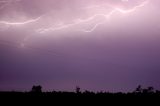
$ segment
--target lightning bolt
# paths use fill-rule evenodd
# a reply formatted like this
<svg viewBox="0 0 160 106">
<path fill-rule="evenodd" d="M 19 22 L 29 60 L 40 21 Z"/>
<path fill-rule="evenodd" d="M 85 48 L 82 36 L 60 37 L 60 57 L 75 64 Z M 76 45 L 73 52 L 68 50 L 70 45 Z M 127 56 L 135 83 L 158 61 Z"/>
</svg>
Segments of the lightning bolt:
<svg viewBox="0 0 160 106">
<path fill-rule="evenodd" d="M 143 7 L 150 1 L 147 0 L 141 3 L 141 4 L 136 6 L 133 8 L 128 10 L 124 10 L 120 8 L 116 8 L 114 9 L 109 13 L 107 15 L 103 14 L 101 15 L 103 16 L 107 19 L 103 22 L 100 22 L 96 24 L 89 30 L 83 30 L 81 31 L 87 32 L 91 32 L 95 30 L 99 25 L 105 24 L 105 23 L 107 20 L 108 18 L 109 20 L 110 16 L 111 18 L 114 13 L 119 12 L 123 14 L 127 14 L 131 13 L 135 11 L 139 8 Z M 126 1 L 125 0 L 125 2 L 126 2 Z"/>
<path fill-rule="evenodd" d="M 93 25 L 91 29 L 86 29 L 88 30 L 84 29 L 80 29 L 79 31 L 87 32 L 91 32 L 95 30 L 99 25 L 104 24 L 105 24 L 107 20 L 111 17 L 112 17 L 113 14 L 117 12 L 121 13 L 122 14 L 128 14 L 133 12 L 139 9 L 140 8 L 145 6 L 149 1 L 150 0 L 147 0 L 138 5 L 132 8 L 133 9 L 126 10 L 119 8 L 116 7 L 115 9 L 113 6 L 113 10 L 106 14 L 96 14 L 86 19 L 78 19 L 73 22 L 75 23 L 69 24 L 62 24 L 55 26 L 54 26 L 47 28 L 41 28 L 37 30 L 36 31 L 36 32 L 41 33 L 51 32 L 64 29 L 67 28 L 73 27 L 77 25 L 86 24 L 95 19 L 96 17 L 101 16 L 105 18 L 105 20 L 101 22 L 99 22 L 94 25 Z M 97 6 L 95 7 L 99 7 L 101 6 Z M 126 0 L 125 2 L 127 2 Z M 91 8 L 90 6 L 89 8 Z"/>
<path fill-rule="evenodd" d="M 131 9 L 127 10 L 119 9 L 121 8 L 116 8 L 116 10 L 120 12 L 125 14 L 126 13 L 130 13 L 135 11 L 139 8 L 144 7 L 148 2 L 149 4 L 149 0 L 145 0 L 147 1 L 142 2 L 140 5 L 136 6 Z"/>
<path fill-rule="evenodd" d="M 40 20 L 41 18 L 41 16 L 35 19 L 28 20 L 23 22 L 12 22 L 4 21 L 0 21 L 0 24 L 3 24 L 11 26 L 16 26 L 28 24 L 36 22 Z"/>
<path fill-rule="evenodd" d="M 64 29 L 76 26 L 77 25 L 89 24 L 89 23 L 95 19 L 97 18 L 95 17 L 104 17 L 104 20 L 100 22 L 98 22 L 89 29 L 78 29 L 78 31 L 89 32 L 91 32 L 95 30 L 99 25 L 104 24 L 105 24 L 108 19 L 115 13 L 118 12 L 122 14 L 126 14 L 131 13 L 144 6 L 150 1 L 148 0 L 145 1 L 138 5 L 132 8 L 133 9 L 126 10 L 119 8 L 111 7 L 113 8 L 109 13 L 99 14 L 94 14 L 94 15 L 89 17 L 86 19 L 76 19 L 70 24 L 66 24 L 62 22 L 59 23 L 61 24 L 57 24 L 57 25 L 46 28 L 42 28 L 36 29 L 34 30 L 38 33 L 44 33 L 51 32 Z M 41 16 L 35 19 L 31 19 L 23 22 L 14 22 L 4 21 L 0 21 L 0 24 L 2 24 L 10 26 L 20 26 L 29 24 L 34 23 L 40 20 L 40 19 L 45 15 Z M 14 0 L 9 0 L 7 1 L 1 1 L 0 3 L 10 3 L 14 1 Z M 20 0 L 15 0 L 16 1 L 22 1 Z M 100 5 L 99 7 L 101 7 Z"/>
<path fill-rule="evenodd" d="M 22 22 L 14 22 L 4 21 L 0 21 L 0 24 L 3 24 L 9 26 L 17 26 L 24 25 L 36 22 L 36 21 L 40 20 L 40 19 L 42 16 L 39 17 L 34 19 L 27 20 Z M 0 10 L 4 8 L 8 5 L 10 5 L 17 2 L 20 2 L 22 0 L 2 0 L 1 2 L 0 0 L 0 4 L 4 4 L 0 7 Z"/>
<path fill-rule="evenodd" d="M 99 26 L 106 23 L 115 13 L 127 14 L 132 13 L 136 11 L 140 8 L 144 7 L 149 1 L 150 0 L 147 0 L 137 5 L 130 9 L 123 9 L 116 7 L 110 6 L 111 7 L 112 10 L 110 12 L 104 13 L 92 14 L 94 15 L 87 17 L 89 18 L 83 19 L 79 18 L 74 20 L 69 24 L 67 24 L 63 22 L 59 22 L 59 24 L 56 24 L 52 26 L 45 28 L 44 28 L 38 23 L 40 22 L 44 20 L 45 20 L 45 18 L 46 14 L 43 14 L 43 15 L 39 17 L 34 19 L 30 19 L 22 22 L 16 22 L 4 21 L 0 21 L 0 26 L 4 27 L 4 25 L 9 26 L 20 26 L 20 27 L 25 25 L 32 24 L 37 24 L 39 28 L 37 30 L 37 26 L 36 28 L 32 27 L 35 32 L 39 34 L 43 34 L 51 32 L 56 31 L 62 30 L 70 28 L 75 28 L 77 32 L 78 31 L 86 32 L 87 33 L 92 32 Z M 95 22 L 91 27 L 86 29 L 81 27 L 83 25 L 91 25 L 91 21 L 92 22 L 98 17 L 103 17 L 103 20 L 98 21 L 100 22 Z M 98 5 L 98 6 L 90 6 L 88 7 L 89 11 L 91 8 L 95 9 L 100 8 L 100 10 L 102 10 L 106 11 L 107 9 L 106 10 L 105 5 Z M 24 38 L 24 39 L 21 43 L 21 47 L 24 47 L 26 43 L 32 36 L 28 36 Z M 22 1 L 20 0 L 10 0 L 6 1 L 2 0 L 4 1 L 0 1 L 0 5 L 1 3 L 5 3 L 7 5 L 14 1 Z M 123 2 L 127 2 L 129 0 L 123 0 Z M 110 5 L 106 5 L 107 6 L 108 6 Z M 2 8 L 1 6 L 0 9 Z M 79 28 L 80 27 L 82 28 Z"/>
</svg>

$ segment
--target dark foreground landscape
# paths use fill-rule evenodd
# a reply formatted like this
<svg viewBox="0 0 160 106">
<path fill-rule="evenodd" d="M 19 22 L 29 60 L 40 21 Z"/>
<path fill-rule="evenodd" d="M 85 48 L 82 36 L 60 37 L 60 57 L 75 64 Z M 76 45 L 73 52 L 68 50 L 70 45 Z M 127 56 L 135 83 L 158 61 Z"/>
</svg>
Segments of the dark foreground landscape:
<svg viewBox="0 0 160 106">
<path fill-rule="evenodd" d="M 41 88 L 43 87 L 39 86 L 33 86 L 31 91 L 27 92 L 18 92 L 14 91 L 10 92 L 0 92 L 1 104 L 19 104 L 23 105 L 22 103 L 26 104 L 30 104 L 34 103 L 39 104 L 43 103 L 44 104 L 50 104 L 69 105 L 77 105 L 82 104 L 80 105 L 85 105 L 85 103 L 94 104 L 94 103 L 103 104 L 121 104 L 133 105 L 133 104 L 137 105 L 140 103 L 146 104 L 150 103 L 152 105 L 159 104 L 160 100 L 160 91 L 156 90 L 153 89 L 153 87 L 149 87 L 146 89 L 142 89 L 141 86 L 138 86 L 135 91 L 128 93 L 124 93 L 120 92 L 116 93 L 104 92 L 99 92 L 83 91 L 82 93 L 79 87 L 76 88 L 75 92 L 68 92 L 58 91 L 46 92 L 42 92 Z"/>
</svg>

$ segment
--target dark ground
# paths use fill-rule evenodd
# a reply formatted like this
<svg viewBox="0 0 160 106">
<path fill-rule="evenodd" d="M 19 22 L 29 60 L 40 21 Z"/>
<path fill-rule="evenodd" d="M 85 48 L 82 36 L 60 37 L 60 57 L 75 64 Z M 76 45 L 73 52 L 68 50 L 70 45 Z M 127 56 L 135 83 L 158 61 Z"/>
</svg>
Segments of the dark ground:
<svg viewBox="0 0 160 106">
<path fill-rule="evenodd" d="M 38 86 L 33 86 L 30 92 L 17 92 L 13 91 L 7 92 L 0 92 L 0 106 L 13 105 L 22 105 L 20 106 L 27 105 L 45 105 L 53 105 L 57 106 L 62 105 L 75 105 L 73 106 L 82 105 L 95 105 L 95 104 L 99 106 L 104 105 L 124 105 L 124 104 L 129 106 L 132 105 L 136 106 L 139 105 L 143 105 L 141 106 L 147 105 L 156 106 L 160 105 L 160 91 L 156 90 L 155 91 L 153 87 L 148 87 L 147 89 L 143 89 L 140 84 L 133 92 L 127 93 L 117 92 L 119 93 L 101 92 L 95 92 L 87 91 L 81 92 L 81 91 L 80 87 L 76 87 L 76 88 L 75 92 L 66 92 L 58 91 L 46 92 L 42 92 L 42 88 L 39 84 Z"/>
<path fill-rule="evenodd" d="M 59 91 L 47 92 L 42 92 L 41 89 L 37 90 L 36 90 L 32 88 L 32 91 L 28 92 L 0 92 L 0 98 L 2 106 L 11 105 L 22 105 L 20 106 L 27 105 L 51 105 L 55 106 L 64 105 L 73 105 L 75 106 L 80 105 L 84 105 L 88 104 L 89 106 L 95 104 L 99 106 L 108 105 L 112 104 L 113 105 L 122 105 L 124 104 L 129 106 L 132 105 L 145 105 L 143 104 L 154 106 L 158 106 L 160 103 L 160 91 L 150 91 L 146 89 L 146 90 L 139 91 L 135 91 L 131 93 L 124 93 L 118 92 L 120 93 L 99 92 L 96 93 L 88 91 L 82 92 L 81 93 L 80 89 L 76 90 L 76 92 L 63 92 Z"/>
</svg>

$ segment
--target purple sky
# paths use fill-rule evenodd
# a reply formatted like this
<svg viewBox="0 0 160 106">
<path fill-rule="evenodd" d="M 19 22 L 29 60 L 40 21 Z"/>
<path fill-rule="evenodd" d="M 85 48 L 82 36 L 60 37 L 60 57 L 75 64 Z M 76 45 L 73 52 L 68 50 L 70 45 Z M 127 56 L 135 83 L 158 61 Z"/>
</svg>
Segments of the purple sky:
<svg viewBox="0 0 160 106">
<path fill-rule="evenodd" d="M 0 90 L 29 90 L 34 85 L 39 84 L 43 86 L 44 90 L 64 90 L 73 91 L 78 84 L 83 90 L 89 90 L 98 91 L 102 90 L 109 91 L 132 91 L 140 84 L 145 87 L 150 86 L 160 89 L 160 11 L 160 1 L 158 0 L 100 0 L 0 0 Z"/>
</svg>

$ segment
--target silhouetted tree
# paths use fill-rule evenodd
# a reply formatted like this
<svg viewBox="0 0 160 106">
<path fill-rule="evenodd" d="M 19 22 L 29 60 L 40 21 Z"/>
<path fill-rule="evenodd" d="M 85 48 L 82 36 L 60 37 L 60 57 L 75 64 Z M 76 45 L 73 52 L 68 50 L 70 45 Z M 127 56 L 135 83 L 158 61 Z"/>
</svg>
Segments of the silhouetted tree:
<svg viewBox="0 0 160 106">
<path fill-rule="evenodd" d="M 152 87 L 148 87 L 148 91 L 149 93 L 153 93 L 154 92 L 154 88 Z"/>
<path fill-rule="evenodd" d="M 147 89 L 143 89 L 143 93 L 154 93 L 154 88 L 152 87 L 148 87 Z"/>
<path fill-rule="evenodd" d="M 79 86 L 76 86 L 76 93 L 81 93 L 80 88 Z"/>
<path fill-rule="evenodd" d="M 142 93 L 143 90 L 141 85 L 138 85 L 138 86 L 135 91 L 137 93 Z"/>
<path fill-rule="evenodd" d="M 32 88 L 32 92 L 34 92 L 38 93 L 42 92 L 42 88 L 39 84 L 38 86 L 33 86 Z"/>
</svg>

